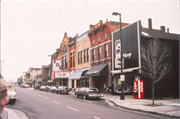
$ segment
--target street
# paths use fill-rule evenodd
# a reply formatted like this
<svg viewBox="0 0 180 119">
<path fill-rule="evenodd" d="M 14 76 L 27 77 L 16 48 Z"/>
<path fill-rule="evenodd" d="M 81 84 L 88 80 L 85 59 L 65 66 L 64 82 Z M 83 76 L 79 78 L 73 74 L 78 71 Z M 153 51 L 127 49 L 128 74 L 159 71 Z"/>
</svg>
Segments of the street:
<svg viewBox="0 0 180 119">
<path fill-rule="evenodd" d="M 107 119 L 118 118 L 124 119 L 131 118 L 137 119 L 141 118 L 144 119 L 165 118 L 159 116 L 143 113 L 127 110 L 110 106 L 106 101 L 101 99 L 99 100 L 85 100 L 82 98 L 76 98 L 75 95 L 62 95 L 36 90 L 25 88 L 18 87 L 14 87 L 17 93 L 17 100 L 15 105 L 8 105 L 5 107 L 15 109 L 22 111 L 27 114 L 27 116 L 31 119 L 58 119 L 63 118 L 61 119 L 68 118 L 72 118 L 70 119 L 79 118 L 85 118 L 98 119 L 109 118 Z"/>
</svg>

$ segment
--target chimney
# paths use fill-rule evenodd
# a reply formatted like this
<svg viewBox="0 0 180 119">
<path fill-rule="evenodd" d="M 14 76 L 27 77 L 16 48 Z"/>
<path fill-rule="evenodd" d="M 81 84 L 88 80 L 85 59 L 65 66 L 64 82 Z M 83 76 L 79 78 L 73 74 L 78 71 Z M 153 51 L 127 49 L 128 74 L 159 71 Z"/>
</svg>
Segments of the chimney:
<svg viewBox="0 0 180 119">
<path fill-rule="evenodd" d="M 169 28 L 167 28 L 167 33 L 169 33 Z"/>
<path fill-rule="evenodd" d="M 67 33 L 65 31 L 64 36 L 67 36 Z"/>
<path fill-rule="evenodd" d="M 148 20 L 148 27 L 151 31 L 152 29 L 152 19 L 150 17 Z"/>
<path fill-rule="evenodd" d="M 76 34 L 76 39 L 78 36 L 78 34 Z"/>
<path fill-rule="evenodd" d="M 165 33 L 165 26 L 160 26 L 160 28 L 161 32 Z"/>
<path fill-rule="evenodd" d="M 89 30 L 92 31 L 92 24 L 89 25 Z"/>
<path fill-rule="evenodd" d="M 101 26 L 103 24 L 103 20 L 101 20 L 99 22 Z"/>
</svg>

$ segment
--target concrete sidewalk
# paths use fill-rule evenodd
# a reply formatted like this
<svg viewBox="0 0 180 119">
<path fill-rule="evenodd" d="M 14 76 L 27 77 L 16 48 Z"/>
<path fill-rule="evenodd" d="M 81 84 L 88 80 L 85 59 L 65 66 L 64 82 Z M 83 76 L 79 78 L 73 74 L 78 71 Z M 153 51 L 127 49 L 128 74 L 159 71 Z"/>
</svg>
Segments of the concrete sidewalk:
<svg viewBox="0 0 180 119">
<path fill-rule="evenodd" d="M 152 100 L 150 99 L 134 99 L 133 95 L 125 95 L 125 99 L 124 100 L 120 100 L 120 95 L 103 94 L 105 96 L 100 99 L 104 99 L 113 103 L 117 106 L 128 109 L 133 110 L 144 112 L 156 114 L 160 115 L 169 116 L 177 118 L 180 118 L 180 99 L 173 99 L 155 100 L 155 105 L 157 106 L 151 106 L 152 102 Z M 74 92 L 72 91 L 70 91 L 70 94 L 74 95 Z"/>
<path fill-rule="evenodd" d="M 28 119 L 27 115 L 21 111 L 9 108 L 7 108 L 5 107 L 1 115 L 2 119 Z"/>
</svg>

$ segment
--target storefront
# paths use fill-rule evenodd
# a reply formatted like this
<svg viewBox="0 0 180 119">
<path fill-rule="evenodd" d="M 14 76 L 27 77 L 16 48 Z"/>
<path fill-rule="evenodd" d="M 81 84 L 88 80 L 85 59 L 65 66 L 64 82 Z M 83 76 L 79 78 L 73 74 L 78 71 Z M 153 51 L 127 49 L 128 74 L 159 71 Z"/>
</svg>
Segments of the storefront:
<svg viewBox="0 0 180 119">
<path fill-rule="evenodd" d="M 103 65 L 99 65 L 91 67 L 85 74 L 85 76 L 91 77 L 93 84 L 92 88 L 93 87 L 97 88 L 102 92 L 106 92 L 106 81 L 108 78 L 108 64 L 101 64 Z"/>
<path fill-rule="evenodd" d="M 112 33 L 112 72 L 111 70 L 112 76 L 112 85 L 113 93 L 122 93 L 122 89 L 123 91 L 123 93 L 128 93 L 133 94 L 133 81 L 135 81 L 135 77 L 141 77 L 141 67 L 140 48 L 140 21 L 139 21 L 125 27 L 120 31 L 121 30 L 116 31 Z M 120 32 L 123 34 L 120 40 Z M 121 52 L 122 54 L 122 59 L 121 57 Z M 121 73 L 121 69 L 122 67 L 122 71 Z M 121 51 L 122 49 L 122 53 Z"/>
<path fill-rule="evenodd" d="M 54 73 L 54 78 L 53 85 L 58 86 L 68 86 L 68 85 L 69 71 L 56 71 L 52 72 Z"/>
<path fill-rule="evenodd" d="M 84 75 L 88 70 L 90 68 L 86 68 L 86 69 L 77 70 L 76 72 L 72 72 L 69 76 L 69 80 L 72 81 L 70 88 L 71 86 L 73 89 L 76 88 L 85 87 L 89 87 L 89 77 L 88 77 Z"/>
</svg>

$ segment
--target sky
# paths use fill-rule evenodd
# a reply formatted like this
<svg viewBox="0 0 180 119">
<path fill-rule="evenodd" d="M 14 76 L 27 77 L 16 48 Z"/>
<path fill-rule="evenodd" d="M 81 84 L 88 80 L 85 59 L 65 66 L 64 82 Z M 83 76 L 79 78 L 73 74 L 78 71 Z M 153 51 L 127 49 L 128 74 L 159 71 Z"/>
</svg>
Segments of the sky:
<svg viewBox="0 0 180 119">
<path fill-rule="evenodd" d="M 117 12 L 121 13 L 121 18 L 122 22 L 129 23 L 133 23 L 140 20 L 143 27 L 148 27 L 148 18 L 152 18 L 152 25 L 153 29 L 160 29 L 160 26 L 164 26 L 169 29 L 170 33 L 180 34 L 179 27 L 180 29 L 179 20 L 180 22 L 179 15 L 180 15 L 179 10 L 179 0 L 111 0 L 102 1 L 88 0 L 80 0 L 76 1 L 64 0 L 1 0 L 1 66 L 1 70 L 2 74 L 7 81 L 17 80 L 17 78 L 21 76 L 24 71 L 28 71 L 30 67 L 40 68 L 44 65 L 50 64 L 50 59 L 49 55 L 53 54 L 60 45 L 66 32 L 68 36 L 74 37 L 77 33 L 80 35 L 88 30 L 90 24 L 94 25 L 98 23 L 100 19 L 103 20 L 103 24 L 108 18 L 108 21 L 115 21 L 119 22 L 119 16 L 113 16 L 111 12 Z"/>
</svg>

